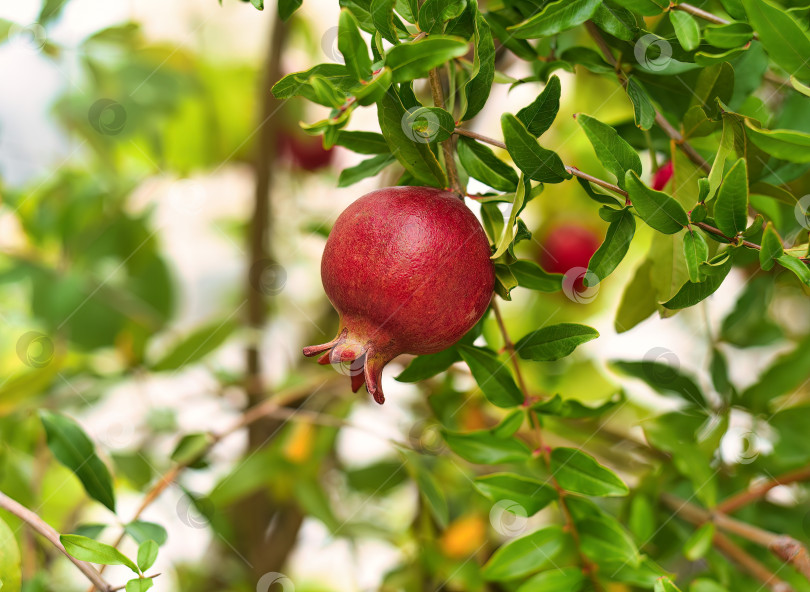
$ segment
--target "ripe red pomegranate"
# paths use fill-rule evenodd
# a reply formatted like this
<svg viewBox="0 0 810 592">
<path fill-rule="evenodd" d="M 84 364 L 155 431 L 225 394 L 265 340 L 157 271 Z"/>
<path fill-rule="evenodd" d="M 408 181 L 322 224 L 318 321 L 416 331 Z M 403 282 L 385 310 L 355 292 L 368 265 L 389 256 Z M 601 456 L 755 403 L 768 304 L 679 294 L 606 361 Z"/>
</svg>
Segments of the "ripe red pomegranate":
<svg viewBox="0 0 810 592">
<path fill-rule="evenodd" d="M 673 165 L 672 160 L 668 161 L 654 173 L 652 181 L 652 188 L 657 191 L 662 191 L 673 176 Z"/>
<path fill-rule="evenodd" d="M 296 168 L 312 172 L 319 170 L 331 164 L 335 150 L 323 148 L 322 139 L 318 137 L 310 136 L 302 132 L 283 130 L 279 137 L 279 147 L 282 153 L 287 156 Z"/>
<path fill-rule="evenodd" d="M 494 271 L 488 239 L 475 216 L 454 194 L 438 189 L 422 187 L 395 187 L 373 191 L 354 202 L 339 216 L 328 238 L 322 259 L 321 272 L 325 292 L 340 316 L 338 336 L 329 343 L 303 348 L 306 356 L 324 355 L 318 361 L 323 364 L 350 363 L 352 391 L 357 392 L 364 383 L 376 402 L 382 405 L 381 373 L 384 366 L 400 353 L 425 354 L 438 352 L 452 345 L 474 326 L 487 309 L 494 287 Z"/>
<path fill-rule="evenodd" d="M 547 272 L 565 274 L 573 268 L 587 268 L 590 259 L 599 247 L 601 243 L 599 237 L 588 228 L 575 224 L 564 224 L 555 227 L 546 235 L 540 257 L 541 265 Z"/>
</svg>

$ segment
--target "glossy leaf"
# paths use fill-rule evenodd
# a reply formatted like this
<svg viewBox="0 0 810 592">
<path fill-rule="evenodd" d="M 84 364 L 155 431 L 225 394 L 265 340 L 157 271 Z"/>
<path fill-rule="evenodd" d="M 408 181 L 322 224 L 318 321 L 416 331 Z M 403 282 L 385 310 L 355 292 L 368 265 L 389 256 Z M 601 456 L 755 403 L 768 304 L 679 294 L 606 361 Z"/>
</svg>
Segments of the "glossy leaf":
<svg viewBox="0 0 810 592">
<path fill-rule="evenodd" d="M 666 5 L 662 0 L 614 0 L 614 4 L 616 4 L 643 16 L 656 16 L 662 13 Z"/>
<path fill-rule="evenodd" d="M 536 39 L 555 35 L 583 23 L 592 17 L 602 0 L 557 0 L 545 6 L 540 12 L 521 23 L 508 29 L 517 39 Z"/>
<path fill-rule="evenodd" d="M 549 183 L 558 183 L 571 177 L 557 154 L 540 146 L 536 139 L 514 115 L 506 113 L 502 115 L 501 122 L 504 138 L 509 153 L 516 165 L 529 178 L 537 181 Z"/>
<path fill-rule="evenodd" d="M 497 259 L 506 253 L 507 250 L 516 238 L 517 230 L 516 226 L 518 213 L 522 210 L 526 196 L 526 181 L 521 174 L 517 187 L 513 201 L 510 206 L 510 211 L 509 216 L 496 243 L 496 250 L 491 256 L 492 259 Z"/>
<path fill-rule="evenodd" d="M 679 10 L 672 10 L 669 14 L 670 20 L 678 40 L 685 51 L 692 51 L 698 47 L 700 43 L 700 29 L 698 24 L 694 17 L 687 13 Z"/>
<path fill-rule="evenodd" d="M 395 379 L 401 382 L 411 383 L 420 382 L 428 379 L 440 373 L 446 371 L 453 363 L 462 360 L 457 348 L 449 348 L 437 353 L 418 356 L 414 358 L 411 362 Z"/>
<path fill-rule="evenodd" d="M 475 50 L 471 77 L 464 87 L 467 106 L 461 121 L 465 121 L 474 118 L 484 107 L 489 97 L 495 76 L 495 61 L 496 57 L 495 46 L 490 28 L 485 19 L 478 9 L 477 2 L 469 5 L 474 8 L 475 16 L 473 41 Z M 436 0 L 442 3 L 446 0 Z"/>
<path fill-rule="evenodd" d="M 760 264 L 763 270 L 769 270 L 774 267 L 774 262 L 785 253 L 781 239 L 775 230 L 772 223 L 768 221 L 763 232 L 761 248 L 759 255 Z"/>
<path fill-rule="evenodd" d="M 585 114 L 579 114 L 576 119 L 585 132 L 594 149 L 597 156 L 606 169 L 616 177 L 620 186 L 624 187 L 626 173 L 631 170 L 640 175 L 642 169 L 640 158 L 637 153 L 626 140 L 620 137 L 615 129 Z"/>
<path fill-rule="evenodd" d="M 354 152 L 361 154 L 373 155 L 390 153 L 390 149 L 382 134 L 374 132 L 341 130 L 338 133 L 335 145 L 344 147 Z"/>
<path fill-rule="evenodd" d="M 749 120 L 745 120 L 746 133 L 751 142 L 767 153 L 777 158 L 792 162 L 803 163 L 810 162 L 810 134 L 793 130 L 768 130 L 755 127 Z"/>
<path fill-rule="evenodd" d="M 287 21 L 301 6 L 304 0 L 279 0 L 278 7 L 279 16 L 283 21 Z"/>
<path fill-rule="evenodd" d="M 350 11 L 344 8 L 340 11 L 338 37 L 338 47 L 345 60 L 345 64 L 349 74 L 357 81 L 365 80 L 371 73 L 371 62 L 366 44 L 360 33 L 358 22 Z"/>
<path fill-rule="evenodd" d="M 806 61 L 810 53 L 810 37 L 806 28 L 792 15 L 782 7 L 768 0 L 742 0 L 749 22 L 757 33 L 761 42 L 772 60 L 790 74 L 804 81 L 810 80 L 810 64 Z"/>
<path fill-rule="evenodd" d="M 372 0 L 369 6 L 369 13 L 375 27 L 380 33 L 383 38 L 393 44 L 399 43 L 397 32 L 394 23 L 394 8 L 397 0 Z"/>
<path fill-rule="evenodd" d="M 498 158 L 490 148 L 472 139 L 461 136 L 457 145 L 459 159 L 466 172 L 472 177 L 499 191 L 515 192 L 518 182 L 518 176 L 514 169 Z"/>
<path fill-rule="evenodd" d="M 557 447 L 551 452 L 551 470 L 560 487 L 568 491 L 595 496 L 625 496 L 629 490 L 620 478 L 609 469 L 601 465 L 592 457 L 583 451 L 571 448 Z"/>
<path fill-rule="evenodd" d="M 628 251 L 636 229 L 635 218 L 629 209 L 625 208 L 618 213 L 610 223 L 604 241 L 591 258 L 588 265 L 589 274 L 584 275 L 583 282 L 586 287 L 590 287 L 602 281 L 612 273 L 624 258 Z M 596 282 L 592 282 L 592 276 L 596 278 Z"/>
<path fill-rule="evenodd" d="M 419 25 L 420 29 L 430 34 L 442 31 L 445 22 L 458 16 L 462 13 L 465 7 L 465 0 L 425 0 L 420 7 L 418 15 Z"/>
<path fill-rule="evenodd" d="M 591 19 L 599 28 L 613 36 L 624 41 L 633 41 L 635 38 L 635 33 L 638 29 L 633 13 L 624 8 L 607 4 L 602 2 L 597 8 Z"/>
<path fill-rule="evenodd" d="M 748 213 L 748 183 L 746 161 L 740 158 L 727 173 L 719 189 L 714 209 L 714 217 L 718 228 L 729 237 L 733 237 L 742 232 L 746 229 Z"/>
<path fill-rule="evenodd" d="M 635 545 L 630 536 L 614 518 L 604 515 L 587 518 L 577 523 L 577 528 L 581 541 L 581 547 L 583 552 L 595 561 L 606 561 L 625 562 L 633 566 L 638 566 L 641 561 L 641 557 Z"/>
<path fill-rule="evenodd" d="M 471 372 L 479 387 L 490 402 L 499 407 L 507 408 L 522 404 L 524 397 L 511 375 L 506 365 L 493 355 L 484 350 L 464 345 L 459 345 L 458 350 L 461 356 L 470 368 Z"/>
<path fill-rule="evenodd" d="M 541 570 L 553 564 L 554 557 L 563 549 L 567 541 L 567 536 L 559 526 L 551 526 L 509 542 L 498 549 L 487 562 L 482 569 L 482 576 L 489 581 L 507 581 L 531 574 Z"/>
<path fill-rule="evenodd" d="M 670 299 L 662 304 L 663 307 L 672 310 L 683 309 L 694 305 L 700 302 L 715 292 L 720 286 L 731 269 L 731 258 L 727 258 L 710 273 L 705 279 L 698 283 L 690 281 L 683 285 L 677 293 Z M 705 273 L 708 271 L 705 263 L 699 268 Z"/>
<path fill-rule="evenodd" d="M 629 75 L 626 91 L 632 103 L 634 112 L 634 121 L 636 126 L 643 130 L 649 130 L 655 122 L 656 110 L 649 95 L 646 90 L 635 77 Z"/>
<path fill-rule="evenodd" d="M 549 129 L 555 118 L 559 110 L 560 103 L 561 87 L 560 79 L 555 75 L 550 78 L 543 90 L 531 104 L 517 112 L 516 116 L 526 127 L 529 132 L 536 137 L 540 136 Z"/>
<path fill-rule="evenodd" d="M 568 356 L 580 345 L 597 338 L 599 334 L 596 330 L 588 326 L 570 323 L 562 323 L 541 328 L 526 335 L 515 344 L 515 349 L 521 358 L 539 361 L 553 361 Z"/>
<path fill-rule="evenodd" d="M 373 177 L 377 175 L 396 161 L 396 157 L 391 154 L 380 154 L 363 161 L 354 166 L 342 170 L 339 177 L 337 187 L 348 187 L 366 178 Z"/>
<path fill-rule="evenodd" d="M 498 464 L 524 461 L 530 457 L 531 451 L 523 442 L 515 439 L 507 439 L 498 437 L 487 431 L 479 431 L 466 433 L 448 432 L 443 433 L 446 443 L 459 456 L 472 463 L 479 464 Z"/>
<path fill-rule="evenodd" d="M 509 267 L 520 286 L 533 290 L 544 292 L 556 292 L 562 289 L 563 274 L 551 274 L 545 271 L 537 264 L 532 261 L 526 260 L 519 260 Z"/>
<path fill-rule="evenodd" d="M 810 269 L 806 263 L 795 257 L 787 253 L 784 253 L 776 259 L 781 266 L 793 272 L 800 281 L 805 285 L 810 286 Z"/>
<path fill-rule="evenodd" d="M 708 257 L 708 245 L 705 239 L 701 233 L 694 229 L 690 229 L 684 234 L 683 241 L 683 249 L 690 281 L 696 283 L 702 281 L 702 274 L 700 270 L 700 264 L 706 261 Z"/>
<path fill-rule="evenodd" d="M 96 454 L 94 445 L 79 425 L 68 417 L 46 410 L 40 410 L 39 415 L 46 432 L 48 446 L 58 461 L 73 472 L 80 480 L 87 494 L 104 505 L 113 512 L 115 511 L 115 499 L 112 482 L 112 478 L 107 467 Z"/>
<path fill-rule="evenodd" d="M 60 536 L 60 540 L 68 553 L 75 558 L 84 561 L 106 565 L 123 565 L 127 567 L 137 574 L 139 571 L 137 565 L 115 548 L 103 543 L 82 536 L 69 534 Z"/>
<path fill-rule="evenodd" d="M 496 502 L 513 502 L 514 505 L 503 505 L 505 509 L 522 516 L 532 516 L 558 497 L 556 490 L 547 483 L 510 473 L 494 473 L 477 478 L 474 483 L 476 489 L 485 496 Z"/>
<path fill-rule="evenodd" d="M 390 49 L 386 55 L 385 65 L 391 68 L 394 82 L 403 82 L 426 77 L 432 68 L 439 66 L 452 59 L 466 54 L 469 48 L 467 41 L 454 37 L 435 35 L 413 42 L 399 44 Z"/>
<path fill-rule="evenodd" d="M 645 222 L 654 229 L 665 234 L 674 234 L 688 225 L 688 218 L 686 212 L 680 204 L 666 193 L 653 190 L 647 187 L 633 170 L 628 170 L 625 179 L 625 186 L 634 208 Z"/>
<path fill-rule="evenodd" d="M 214 322 L 197 330 L 170 346 L 166 354 L 152 365 L 152 370 L 157 372 L 164 371 L 176 371 L 188 365 L 196 363 L 215 351 L 229 338 L 239 325 L 236 321 L 229 319 Z"/>
</svg>

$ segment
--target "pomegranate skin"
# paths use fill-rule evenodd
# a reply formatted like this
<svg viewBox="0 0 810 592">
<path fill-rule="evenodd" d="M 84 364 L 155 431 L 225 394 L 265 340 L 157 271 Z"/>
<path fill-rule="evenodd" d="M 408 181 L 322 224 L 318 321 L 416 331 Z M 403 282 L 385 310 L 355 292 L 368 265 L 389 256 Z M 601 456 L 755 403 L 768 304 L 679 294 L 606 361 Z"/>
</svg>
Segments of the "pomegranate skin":
<svg viewBox="0 0 810 592">
<path fill-rule="evenodd" d="M 479 222 L 463 202 L 450 192 L 427 187 L 396 187 L 374 191 L 356 200 L 338 218 L 328 238 L 322 259 L 321 272 L 325 292 L 340 316 L 338 335 L 332 342 L 303 349 L 306 356 L 322 355 L 320 363 L 349 363 L 353 392 L 364 384 L 377 403 L 385 402 L 380 383 L 381 368 L 399 354 L 426 354 L 438 352 L 454 344 L 482 317 L 490 302 L 494 286 L 494 269 L 488 240 Z"/>
</svg>

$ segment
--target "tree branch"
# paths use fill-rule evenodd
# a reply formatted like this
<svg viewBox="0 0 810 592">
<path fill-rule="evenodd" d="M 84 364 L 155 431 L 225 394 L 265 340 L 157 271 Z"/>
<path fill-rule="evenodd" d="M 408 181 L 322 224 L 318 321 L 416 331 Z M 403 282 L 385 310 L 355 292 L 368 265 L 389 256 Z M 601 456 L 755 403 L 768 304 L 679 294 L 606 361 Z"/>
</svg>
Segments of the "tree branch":
<svg viewBox="0 0 810 592">
<path fill-rule="evenodd" d="M 35 513 L 0 491 L 0 507 L 19 518 L 35 531 L 48 540 L 54 547 L 71 561 L 93 585 L 93 589 L 103 592 L 111 592 L 111 587 L 91 564 L 77 559 L 68 554 L 61 542 L 59 533 L 43 520 Z"/>
<path fill-rule="evenodd" d="M 790 484 L 796 482 L 810 480 L 810 465 L 785 473 L 765 482 L 752 486 L 747 490 L 734 495 L 721 502 L 717 505 L 716 510 L 727 514 L 732 513 L 742 507 L 760 499 L 766 495 L 769 491 L 778 486 Z"/>
<path fill-rule="evenodd" d="M 441 143 L 450 186 L 459 196 L 461 200 L 466 192 L 461 185 L 459 176 L 455 162 L 454 155 L 453 135 Z M 430 70 L 429 75 L 430 85 L 434 103 L 435 106 L 445 110 L 445 104 L 439 67 Z"/>
<path fill-rule="evenodd" d="M 793 588 L 787 583 L 779 578 L 766 566 L 757 559 L 748 553 L 723 534 L 719 532 L 715 532 L 713 539 L 713 545 L 720 551 L 746 571 L 759 580 L 773 592 L 793 592 Z"/>
</svg>

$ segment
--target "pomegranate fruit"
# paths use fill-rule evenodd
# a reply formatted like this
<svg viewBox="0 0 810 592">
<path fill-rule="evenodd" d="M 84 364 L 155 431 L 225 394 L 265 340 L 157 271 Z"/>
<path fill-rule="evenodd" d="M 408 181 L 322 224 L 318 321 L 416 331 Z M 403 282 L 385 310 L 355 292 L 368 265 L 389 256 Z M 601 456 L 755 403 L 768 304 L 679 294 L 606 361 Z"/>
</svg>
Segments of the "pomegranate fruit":
<svg viewBox="0 0 810 592">
<path fill-rule="evenodd" d="M 331 164 L 334 154 L 334 149 L 324 149 L 321 137 L 310 136 L 300 132 L 295 132 L 284 129 L 279 137 L 280 151 L 287 156 L 294 167 L 310 172 L 315 172 Z"/>
<path fill-rule="evenodd" d="M 476 324 L 488 307 L 494 287 L 494 270 L 489 243 L 482 227 L 471 211 L 452 192 L 426 187 L 395 187 L 374 191 L 358 199 L 340 214 L 328 238 L 322 258 L 321 272 L 325 293 L 341 317 L 337 337 L 328 343 L 303 348 L 306 356 L 321 355 L 320 364 L 349 364 L 352 390 L 356 393 L 364 383 L 376 402 L 382 405 L 381 373 L 384 366 L 400 353 L 427 354 L 438 352 L 452 345 Z"/>
<path fill-rule="evenodd" d="M 540 264 L 547 272 L 565 274 L 573 268 L 587 268 L 591 257 L 599 247 L 601 243 L 598 236 L 589 229 L 575 224 L 565 224 L 554 227 L 546 236 L 542 244 L 543 248 L 540 255 Z"/>
</svg>

